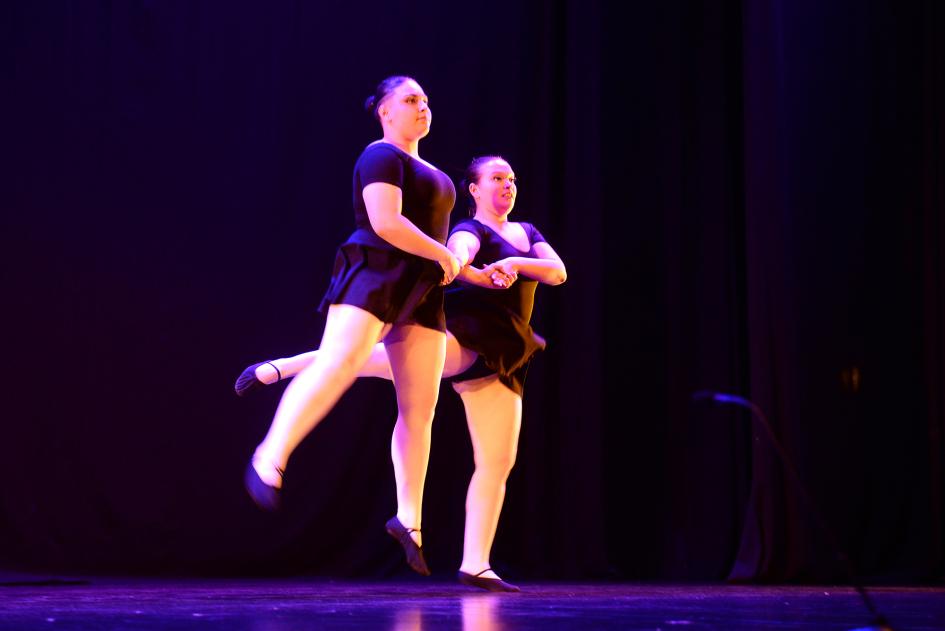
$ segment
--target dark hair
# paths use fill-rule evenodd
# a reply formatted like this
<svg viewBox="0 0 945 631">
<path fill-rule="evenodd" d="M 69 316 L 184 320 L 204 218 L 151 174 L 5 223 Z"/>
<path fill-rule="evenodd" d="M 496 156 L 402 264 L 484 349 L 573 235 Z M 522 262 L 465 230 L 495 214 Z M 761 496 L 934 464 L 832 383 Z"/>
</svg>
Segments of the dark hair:
<svg viewBox="0 0 945 631">
<path fill-rule="evenodd" d="M 372 113 L 375 119 L 380 120 L 377 108 L 399 85 L 413 78 L 407 76 L 398 75 L 388 77 L 381 81 L 377 86 L 375 92 L 365 100 L 364 107 L 367 112 Z"/>
<path fill-rule="evenodd" d="M 478 182 L 482 175 L 481 170 L 484 164 L 494 160 L 502 160 L 507 162 L 502 156 L 496 155 L 486 155 L 473 158 L 464 172 L 464 176 L 460 184 L 461 188 L 469 198 L 469 215 L 472 216 L 475 212 L 476 205 L 475 200 L 469 190 L 469 184 Z"/>
</svg>

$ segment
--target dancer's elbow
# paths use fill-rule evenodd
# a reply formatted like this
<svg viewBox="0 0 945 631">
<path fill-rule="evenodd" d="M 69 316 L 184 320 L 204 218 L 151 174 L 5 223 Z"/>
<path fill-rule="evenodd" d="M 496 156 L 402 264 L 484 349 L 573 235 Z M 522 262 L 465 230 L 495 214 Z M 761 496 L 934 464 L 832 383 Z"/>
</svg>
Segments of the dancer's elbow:
<svg viewBox="0 0 945 631">
<path fill-rule="evenodd" d="M 550 285 L 559 285 L 564 283 L 567 279 L 567 273 L 564 267 L 554 270 L 551 276 L 547 282 Z"/>
</svg>

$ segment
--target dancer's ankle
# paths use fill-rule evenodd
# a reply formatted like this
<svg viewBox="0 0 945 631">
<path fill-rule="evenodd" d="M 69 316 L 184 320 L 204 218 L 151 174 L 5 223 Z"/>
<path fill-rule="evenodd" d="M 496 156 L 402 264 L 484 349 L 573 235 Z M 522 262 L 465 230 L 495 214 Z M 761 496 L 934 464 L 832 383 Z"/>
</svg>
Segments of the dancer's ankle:
<svg viewBox="0 0 945 631">
<path fill-rule="evenodd" d="M 273 459 L 267 457 L 258 452 L 252 457 L 252 464 L 258 475 L 261 480 L 268 485 L 277 488 L 282 488 L 284 470 L 284 466 L 276 464 Z"/>
<path fill-rule="evenodd" d="M 473 576 L 478 576 L 482 578 L 497 579 L 502 579 L 491 569 L 486 568 L 490 568 L 489 563 L 478 561 L 479 562 L 470 563 L 464 562 L 459 569 L 460 571 Z"/>
<path fill-rule="evenodd" d="M 282 376 L 281 372 L 273 362 L 265 362 L 256 367 L 255 372 L 256 378 L 261 382 L 267 385 L 273 384 L 281 380 Z"/>
<path fill-rule="evenodd" d="M 419 521 L 411 516 L 405 516 L 399 513 L 398 512 L 397 518 L 405 528 L 411 529 L 410 536 L 417 545 L 418 547 L 422 547 L 422 538 Z"/>
</svg>

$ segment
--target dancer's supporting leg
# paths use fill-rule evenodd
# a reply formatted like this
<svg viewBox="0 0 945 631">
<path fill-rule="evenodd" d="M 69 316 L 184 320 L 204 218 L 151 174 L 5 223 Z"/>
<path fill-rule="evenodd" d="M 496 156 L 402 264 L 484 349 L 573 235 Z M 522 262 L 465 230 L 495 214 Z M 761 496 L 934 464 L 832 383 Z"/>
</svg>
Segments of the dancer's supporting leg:
<svg viewBox="0 0 945 631">
<path fill-rule="evenodd" d="M 479 573 L 490 566 L 490 553 L 505 495 L 506 481 L 515 461 L 521 424 L 522 408 L 521 397 L 501 383 L 495 375 L 480 379 L 454 384 L 454 388 L 462 397 L 474 454 L 475 468 L 467 493 L 463 560 L 459 571 L 485 578 L 499 578 L 493 571 Z"/>
<path fill-rule="evenodd" d="M 284 469 L 291 454 L 301 441 L 325 416 L 354 381 L 387 327 L 381 320 L 366 311 L 350 305 L 338 304 L 330 306 L 318 356 L 300 372 L 285 390 L 268 433 L 253 455 L 253 465 L 262 482 L 274 487 L 281 487 L 281 475 L 278 469 Z"/>
<path fill-rule="evenodd" d="M 392 437 L 391 452 L 397 487 L 397 517 L 404 527 L 420 530 L 422 515 L 422 497 L 429 456 L 432 425 L 446 350 L 446 336 L 441 332 L 416 325 L 398 325 L 393 328 L 384 340 L 397 396 L 398 416 Z M 419 531 L 410 534 L 417 545 L 423 546 Z"/>
</svg>

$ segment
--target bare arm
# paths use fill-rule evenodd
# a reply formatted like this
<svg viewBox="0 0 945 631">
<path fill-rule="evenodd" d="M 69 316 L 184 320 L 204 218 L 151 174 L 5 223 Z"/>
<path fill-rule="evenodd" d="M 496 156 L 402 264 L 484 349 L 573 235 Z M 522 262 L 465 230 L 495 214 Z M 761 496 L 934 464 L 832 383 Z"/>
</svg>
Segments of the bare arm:
<svg viewBox="0 0 945 631">
<path fill-rule="evenodd" d="M 534 245 L 534 250 L 539 258 L 519 257 L 509 257 L 496 262 L 496 266 L 504 269 L 513 274 L 520 274 L 549 285 L 557 285 L 563 283 L 567 279 L 566 269 L 561 259 L 549 244 L 545 242 L 539 242 Z"/>
<path fill-rule="evenodd" d="M 463 267 L 467 266 L 475 257 L 478 252 L 480 246 L 480 242 L 477 236 L 470 232 L 463 230 L 458 230 L 451 235 L 447 243 L 447 247 L 451 250 L 458 259 Z"/>
<path fill-rule="evenodd" d="M 462 268 L 457 277 L 467 283 L 490 289 L 507 289 L 510 285 L 503 282 L 492 277 L 492 272 L 489 268 L 479 269 L 469 265 Z"/>
<path fill-rule="evenodd" d="M 362 193 L 370 222 L 376 234 L 399 249 L 407 252 L 439 263 L 444 270 L 445 282 L 451 282 L 458 272 L 461 265 L 456 256 L 446 247 L 424 233 L 402 214 L 402 190 L 394 185 L 381 182 L 374 182 L 364 187 Z"/>
<path fill-rule="evenodd" d="M 477 236 L 470 232 L 461 230 L 453 233 L 448 241 L 447 245 L 460 261 L 462 268 L 457 277 L 465 282 L 485 288 L 496 289 L 504 289 L 510 286 L 511 282 L 493 277 L 494 265 L 487 266 L 480 270 L 470 265 L 469 262 L 473 260 L 478 252 L 480 246 L 480 242 Z"/>
</svg>

